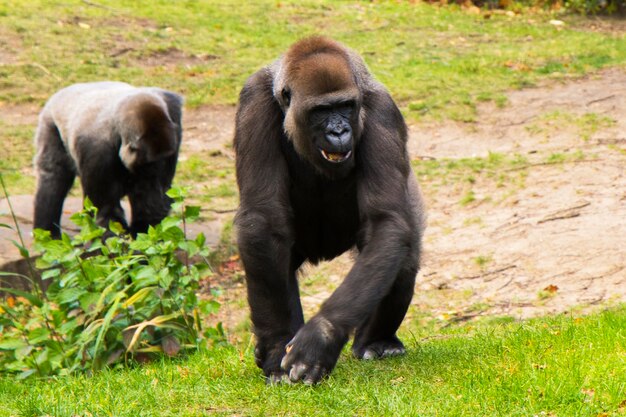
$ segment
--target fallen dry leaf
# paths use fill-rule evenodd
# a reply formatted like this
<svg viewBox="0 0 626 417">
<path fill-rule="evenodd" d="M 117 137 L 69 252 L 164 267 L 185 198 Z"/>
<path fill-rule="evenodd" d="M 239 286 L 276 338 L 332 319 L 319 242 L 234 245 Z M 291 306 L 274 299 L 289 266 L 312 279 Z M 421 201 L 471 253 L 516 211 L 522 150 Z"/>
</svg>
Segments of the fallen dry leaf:
<svg viewBox="0 0 626 417">
<path fill-rule="evenodd" d="M 551 284 L 549 285 L 542 290 L 545 291 L 549 293 L 553 294 L 557 292 L 559 288 L 558 286 Z"/>
</svg>

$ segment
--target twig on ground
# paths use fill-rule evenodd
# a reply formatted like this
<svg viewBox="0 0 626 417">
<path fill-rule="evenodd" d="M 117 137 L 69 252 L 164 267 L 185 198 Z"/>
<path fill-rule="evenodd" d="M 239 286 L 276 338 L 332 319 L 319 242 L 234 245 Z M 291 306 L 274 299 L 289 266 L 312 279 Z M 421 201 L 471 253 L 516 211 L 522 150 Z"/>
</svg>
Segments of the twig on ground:
<svg viewBox="0 0 626 417">
<path fill-rule="evenodd" d="M 511 264 L 506 266 L 477 275 L 464 277 L 460 277 L 457 279 L 461 279 L 468 280 L 480 278 L 491 275 L 499 273 L 505 271 L 509 269 L 516 268 L 516 264 Z"/>
<path fill-rule="evenodd" d="M 46 74 L 54 78 L 55 80 L 60 81 L 62 80 L 57 76 L 51 72 L 45 67 L 43 65 L 36 62 L 30 62 L 23 65 L 31 65 L 36 67 L 43 71 Z"/>
<path fill-rule="evenodd" d="M 626 267 L 618 265 L 610 270 L 602 274 L 589 277 L 585 278 L 587 281 L 586 285 L 582 288 L 585 290 L 588 290 L 595 280 L 598 279 L 608 277 L 614 275 L 619 272 L 625 269 Z"/>
<path fill-rule="evenodd" d="M 582 304 L 590 305 L 594 305 L 599 303 L 604 300 L 606 293 L 603 293 L 603 294 L 596 298 L 592 299 L 578 299 L 577 301 Z"/>
<path fill-rule="evenodd" d="M 539 224 L 551 221 L 571 218 L 580 216 L 580 209 L 589 206 L 591 203 L 587 201 L 583 201 L 577 205 L 566 209 L 559 210 L 545 217 L 536 223 Z"/>
<path fill-rule="evenodd" d="M 513 122 L 505 124 L 495 125 L 498 127 L 507 127 L 525 124 L 527 122 L 537 117 L 538 116 L 535 115 L 528 117 L 518 122 Z"/>
<path fill-rule="evenodd" d="M 89 6 L 90 6 L 107 10 L 117 12 L 119 11 L 115 9 L 108 6 L 103 5 L 87 0 L 83 0 L 83 3 Z"/>
<path fill-rule="evenodd" d="M 601 98 L 592 100 L 586 103 L 586 106 L 588 106 L 592 104 L 608 100 L 613 98 L 617 96 L 614 94 Z"/>
<path fill-rule="evenodd" d="M 594 142 L 599 145 L 609 145 L 626 144 L 626 138 L 599 138 Z"/>
<path fill-rule="evenodd" d="M 513 275 L 505 284 L 496 289 L 496 291 L 499 291 L 503 289 L 507 286 L 513 281 L 515 277 Z"/>
<path fill-rule="evenodd" d="M 226 209 L 217 209 L 209 208 L 205 210 L 220 214 L 224 214 L 236 212 L 237 210 L 236 208 Z"/>
<path fill-rule="evenodd" d="M 468 314 L 464 314 L 456 315 L 447 320 L 447 323 L 441 326 L 441 329 L 451 326 L 454 323 L 458 323 L 468 321 L 476 317 L 478 317 L 482 315 L 481 313 L 470 313 Z"/>
<path fill-rule="evenodd" d="M 127 48 L 123 48 L 110 54 L 109 57 L 113 57 L 112 58 L 120 56 L 129 52 L 133 50 L 133 48 L 129 47 L 125 47 Z"/>
<path fill-rule="evenodd" d="M 597 158 L 593 159 L 576 160 L 570 161 L 548 162 L 541 162 L 529 164 L 504 170 L 505 172 L 509 172 L 521 170 L 537 166 L 546 166 L 564 164 L 572 164 L 583 163 L 603 161 L 603 159 Z"/>
</svg>

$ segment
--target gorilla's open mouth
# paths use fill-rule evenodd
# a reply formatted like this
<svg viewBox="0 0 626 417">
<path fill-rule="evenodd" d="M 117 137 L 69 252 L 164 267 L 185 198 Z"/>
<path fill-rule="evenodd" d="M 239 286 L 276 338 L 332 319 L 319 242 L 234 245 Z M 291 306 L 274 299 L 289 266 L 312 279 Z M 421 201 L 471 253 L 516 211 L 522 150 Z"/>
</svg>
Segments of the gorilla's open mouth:
<svg viewBox="0 0 626 417">
<path fill-rule="evenodd" d="M 320 151 L 323 157 L 328 161 L 334 163 L 340 163 L 345 161 L 349 159 L 353 151 L 349 151 L 344 153 L 338 152 L 328 152 L 322 149 L 320 149 Z"/>
</svg>

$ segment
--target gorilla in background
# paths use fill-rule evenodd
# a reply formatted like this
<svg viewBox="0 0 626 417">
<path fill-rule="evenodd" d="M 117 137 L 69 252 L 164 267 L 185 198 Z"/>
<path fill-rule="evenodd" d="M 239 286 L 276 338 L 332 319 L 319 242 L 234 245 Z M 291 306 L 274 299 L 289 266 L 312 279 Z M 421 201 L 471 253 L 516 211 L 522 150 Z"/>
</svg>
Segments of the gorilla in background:
<svg viewBox="0 0 626 417">
<path fill-rule="evenodd" d="M 110 221 L 120 222 L 133 236 L 162 220 L 169 211 L 171 200 L 165 193 L 170 187 L 175 171 L 182 134 L 181 116 L 183 99 L 178 94 L 153 87 L 137 88 L 122 82 L 97 82 L 72 85 L 59 91 L 50 98 L 40 114 L 35 140 L 37 149 L 35 162 L 38 179 L 34 215 L 34 227 L 51 231 L 53 237 L 60 237 L 60 221 L 63 203 L 76 175 L 80 177 L 83 192 L 98 209 L 97 223 L 106 228 Z M 128 195 L 132 212 L 132 221 L 129 228 L 119 199 Z"/>
<path fill-rule="evenodd" d="M 386 89 L 370 75 L 361 57 L 351 50 L 328 38 L 313 37 L 296 42 L 280 59 L 250 77 L 241 92 L 234 139 L 240 206 L 236 219 L 239 248 L 246 274 L 249 306 L 256 340 L 255 360 L 270 382 L 298 381 L 313 385 L 333 370 L 342 348 L 354 331 L 353 353 L 357 358 L 368 359 L 403 354 L 406 350 L 396 334 L 412 298 L 419 263 L 424 221 L 424 210 L 421 195 L 406 151 L 407 130 L 403 117 Z M 296 275 L 302 263 L 331 259 L 356 246 L 359 253 L 354 265 L 343 282 L 305 325 Z"/>
</svg>

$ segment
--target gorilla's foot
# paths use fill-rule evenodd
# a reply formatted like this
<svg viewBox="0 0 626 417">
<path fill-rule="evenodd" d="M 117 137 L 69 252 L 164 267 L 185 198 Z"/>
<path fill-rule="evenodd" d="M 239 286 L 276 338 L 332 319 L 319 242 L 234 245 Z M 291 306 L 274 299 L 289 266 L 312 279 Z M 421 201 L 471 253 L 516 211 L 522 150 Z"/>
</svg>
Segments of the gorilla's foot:
<svg viewBox="0 0 626 417">
<path fill-rule="evenodd" d="M 292 383 L 287 372 L 283 371 L 275 371 L 266 376 L 266 380 L 265 380 L 267 385 L 288 384 L 292 384 Z"/>
<path fill-rule="evenodd" d="M 370 360 L 371 359 L 378 359 L 386 357 L 403 355 L 407 352 L 402 342 L 395 336 L 391 338 L 377 341 L 367 344 L 364 346 L 353 346 L 353 355 L 358 359 Z"/>
</svg>

